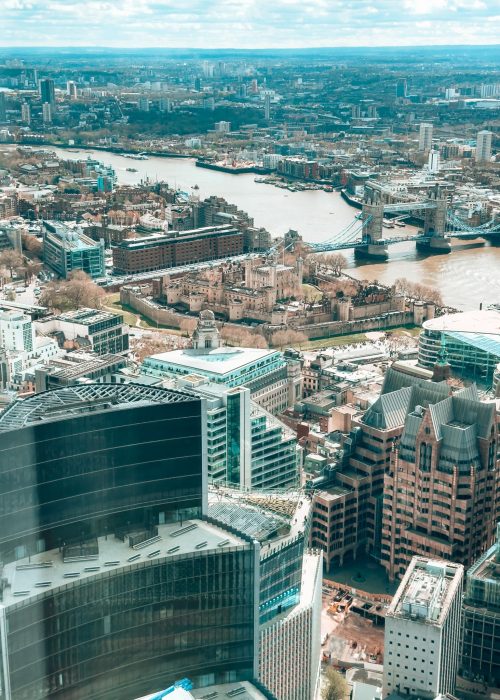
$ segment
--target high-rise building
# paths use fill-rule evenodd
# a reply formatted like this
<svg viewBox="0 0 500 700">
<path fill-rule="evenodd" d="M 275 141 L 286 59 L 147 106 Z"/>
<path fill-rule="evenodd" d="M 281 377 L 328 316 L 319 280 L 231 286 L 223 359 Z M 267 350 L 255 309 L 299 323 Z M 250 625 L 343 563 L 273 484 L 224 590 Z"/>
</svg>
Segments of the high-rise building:
<svg viewBox="0 0 500 700">
<path fill-rule="evenodd" d="M 31 108 L 29 103 L 25 102 L 23 102 L 21 108 L 21 116 L 22 120 L 25 124 L 30 125 L 31 121 Z"/>
<path fill-rule="evenodd" d="M 3 123 L 7 121 L 6 110 L 6 96 L 4 91 L 0 91 L 0 123 Z"/>
<path fill-rule="evenodd" d="M 250 536 L 206 520 L 208 505 L 205 466 L 205 402 L 184 393 L 138 385 L 89 384 L 49 391 L 10 405 L 0 416 L 0 470 L 2 485 L 0 496 L 0 550 L 2 565 L 0 612 L 2 697 L 12 700 L 59 698 L 63 700 L 83 700 L 91 695 L 98 700 L 115 700 L 136 697 L 165 688 L 181 677 L 188 677 L 196 687 L 253 679 L 258 673 L 259 544 Z"/>
<path fill-rule="evenodd" d="M 39 83 L 39 92 L 42 104 L 46 103 L 50 104 L 53 109 L 55 106 L 55 84 L 53 79 L 47 79 L 41 79 Z"/>
<path fill-rule="evenodd" d="M 433 125 L 429 123 L 421 123 L 419 130 L 419 151 L 429 151 L 432 147 Z"/>
<path fill-rule="evenodd" d="M 187 390 L 207 400 L 207 462 L 209 479 L 215 483 L 229 484 L 247 490 L 297 488 L 299 484 L 298 449 L 295 433 L 253 401 L 249 389 L 245 387 L 228 388 L 222 384 L 208 383 L 207 378 L 193 374 L 174 380 L 174 387 Z"/>
<path fill-rule="evenodd" d="M 460 665 L 460 674 L 469 680 L 479 680 L 493 687 L 500 688 L 500 525 L 497 525 L 496 542 L 467 572 L 462 609 L 462 655 Z"/>
<path fill-rule="evenodd" d="M 491 545 L 498 516 L 498 487 L 500 464 L 498 457 L 499 433 L 495 403 L 480 401 L 474 385 L 445 398 L 422 395 L 406 404 L 403 389 L 388 395 L 386 400 L 392 402 L 392 412 L 403 412 L 404 426 L 400 440 L 391 453 L 389 469 L 385 472 L 381 562 L 386 568 L 391 579 L 402 576 L 414 555 L 423 555 L 458 562 L 468 567 Z"/>
<path fill-rule="evenodd" d="M 77 86 L 75 82 L 73 81 L 67 81 L 66 94 L 71 98 L 69 99 L 75 100 L 77 97 Z"/>
<path fill-rule="evenodd" d="M 332 468 L 326 468 L 323 473 L 308 485 L 314 489 L 313 512 L 312 545 L 322 549 L 325 565 L 329 570 L 366 553 L 378 558 L 387 556 L 382 548 L 382 527 L 385 472 L 390 469 L 391 454 L 402 433 L 406 414 L 416 406 L 445 399 L 450 393 L 447 384 L 437 384 L 403 375 L 390 367 L 386 373 L 381 395 L 361 417 L 355 417 L 349 429 L 348 437 L 344 439 L 341 456 Z"/>
<path fill-rule="evenodd" d="M 405 79 L 400 79 L 397 81 L 396 88 L 396 97 L 403 98 L 407 97 L 407 80 Z"/>
<path fill-rule="evenodd" d="M 477 133 L 476 149 L 476 153 L 475 158 L 476 162 L 488 162 L 491 160 L 491 156 L 492 132 L 487 130 L 482 130 Z"/>
<path fill-rule="evenodd" d="M 306 549 L 309 538 L 311 521 L 311 502 L 300 493 L 292 491 L 246 492 L 217 488 L 209 493 L 209 517 L 235 532 L 245 533 L 259 542 L 259 669 L 258 678 L 272 693 L 276 700 L 310 700 L 316 697 L 320 662 L 320 635 L 322 571 L 320 551 Z"/>
<path fill-rule="evenodd" d="M 138 101 L 138 108 L 140 111 L 149 112 L 150 104 L 149 99 L 146 97 L 140 97 Z"/>
<path fill-rule="evenodd" d="M 434 147 L 429 151 L 428 166 L 428 171 L 433 174 L 438 173 L 440 168 L 440 153 L 438 147 Z"/>
<path fill-rule="evenodd" d="M 44 123 L 49 125 L 52 121 L 52 107 L 50 103 L 45 101 L 42 105 L 42 118 Z"/>
<path fill-rule="evenodd" d="M 268 120 L 270 119 L 271 107 L 271 96 L 268 94 L 266 94 L 264 100 L 264 105 L 265 119 Z"/>
<path fill-rule="evenodd" d="M 394 693 L 429 698 L 454 693 L 459 660 L 461 603 L 464 570 L 461 565 L 414 556 L 386 614 L 384 640 L 384 672 L 383 697 Z"/>
</svg>

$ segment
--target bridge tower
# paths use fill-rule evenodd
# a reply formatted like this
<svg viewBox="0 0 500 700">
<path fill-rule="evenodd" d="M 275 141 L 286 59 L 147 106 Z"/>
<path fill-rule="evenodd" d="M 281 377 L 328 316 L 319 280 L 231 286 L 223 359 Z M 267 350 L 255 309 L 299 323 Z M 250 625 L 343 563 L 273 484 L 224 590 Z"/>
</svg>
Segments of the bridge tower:
<svg viewBox="0 0 500 700">
<path fill-rule="evenodd" d="M 451 251 L 450 239 L 446 235 L 446 225 L 447 203 L 446 197 L 438 184 L 431 188 L 428 195 L 427 202 L 434 204 L 434 208 L 425 209 L 423 237 L 421 241 L 417 241 L 417 249 L 421 250 L 428 253 L 447 253 Z"/>
<path fill-rule="evenodd" d="M 388 257 L 388 252 L 387 245 L 383 238 L 383 226 L 384 206 L 380 190 L 365 187 L 365 194 L 362 211 L 361 218 L 363 222 L 362 239 L 361 244 L 355 247 L 355 257 L 372 258 L 386 260 Z"/>
</svg>

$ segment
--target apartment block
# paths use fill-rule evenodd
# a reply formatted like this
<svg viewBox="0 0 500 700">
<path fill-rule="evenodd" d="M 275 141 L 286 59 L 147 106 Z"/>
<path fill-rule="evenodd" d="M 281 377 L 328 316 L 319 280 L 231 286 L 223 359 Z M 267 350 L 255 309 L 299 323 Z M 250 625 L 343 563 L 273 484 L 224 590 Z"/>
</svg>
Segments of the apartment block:
<svg viewBox="0 0 500 700">
<path fill-rule="evenodd" d="M 244 249 L 244 242 L 243 233 L 230 225 L 222 225 L 184 231 L 171 231 L 167 234 L 155 234 L 140 238 L 122 240 L 113 247 L 113 265 L 116 273 L 127 274 L 136 273 L 168 268 L 208 260 L 214 260 L 236 255 L 242 254 Z"/>
</svg>

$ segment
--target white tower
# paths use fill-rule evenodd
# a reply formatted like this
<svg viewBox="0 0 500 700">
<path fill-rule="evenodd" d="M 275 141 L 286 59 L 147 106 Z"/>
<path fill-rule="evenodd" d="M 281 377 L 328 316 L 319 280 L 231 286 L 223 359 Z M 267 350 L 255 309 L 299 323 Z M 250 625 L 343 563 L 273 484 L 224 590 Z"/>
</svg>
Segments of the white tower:
<svg viewBox="0 0 500 700">
<path fill-rule="evenodd" d="M 486 130 L 478 131 L 477 137 L 476 154 L 475 158 L 476 162 L 490 162 L 491 156 L 492 132 Z"/>
</svg>

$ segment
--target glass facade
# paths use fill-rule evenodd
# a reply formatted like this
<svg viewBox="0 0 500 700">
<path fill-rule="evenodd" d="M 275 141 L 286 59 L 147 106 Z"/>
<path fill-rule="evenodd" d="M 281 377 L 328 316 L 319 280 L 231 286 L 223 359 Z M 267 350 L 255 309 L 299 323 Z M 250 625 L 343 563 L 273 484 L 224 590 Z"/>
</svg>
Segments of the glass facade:
<svg viewBox="0 0 500 700">
<path fill-rule="evenodd" d="M 453 371 L 459 375 L 472 379 L 482 385 L 491 386 L 493 381 L 493 374 L 496 366 L 500 360 L 500 341 L 497 336 L 478 333 L 460 332 L 444 332 L 424 328 L 419 339 L 419 364 L 424 367 L 432 369 L 438 361 L 439 354 L 442 350 L 444 337 L 448 361 Z"/>
<path fill-rule="evenodd" d="M 41 538 L 48 550 L 68 542 L 103 534 L 123 525 L 134 523 L 148 527 L 158 521 L 158 513 L 168 511 L 171 518 L 178 518 L 178 513 L 187 512 L 196 517 L 201 514 L 202 478 L 201 401 L 194 399 L 188 402 L 125 407 L 112 411 L 96 404 L 94 412 L 71 416 L 58 416 L 59 420 L 48 421 L 0 434 L 0 553 L 4 562 L 29 554 Z"/>
<path fill-rule="evenodd" d="M 33 700 L 50 697 L 72 700 L 123 700 L 167 687 L 181 676 L 187 676 L 196 685 L 252 679 L 254 646 L 253 547 L 249 544 L 242 547 L 213 552 L 193 553 L 135 565 L 116 571 L 103 573 L 78 583 L 72 583 L 9 606 L 6 611 L 11 700 Z"/>
<path fill-rule="evenodd" d="M 253 541 L 244 536 L 239 538 L 203 521 L 206 504 L 205 410 L 203 402 L 195 396 L 146 386 L 93 384 L 53 390 L 13 404 L 0 417 L 0 557 L 3 564 L 0 580 L 0 697 L 12 700 L 55 698 L 62 700 L 119 700 L 136 697 L 165 688 L 181 677 L 189 677 L 197 687 L 254 678 L 258 600 L 258 559 Z"/>
</svg>

